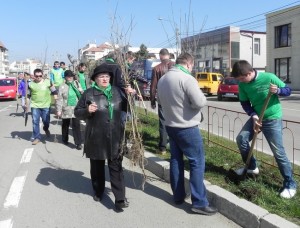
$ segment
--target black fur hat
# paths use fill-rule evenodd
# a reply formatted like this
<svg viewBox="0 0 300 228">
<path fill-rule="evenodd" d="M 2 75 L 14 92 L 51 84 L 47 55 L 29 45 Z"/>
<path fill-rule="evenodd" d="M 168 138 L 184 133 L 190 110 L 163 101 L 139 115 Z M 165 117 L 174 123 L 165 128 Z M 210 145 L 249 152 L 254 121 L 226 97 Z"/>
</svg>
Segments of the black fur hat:
<svg viewBox="0 0 300 228">
<path fill-rule="evenodd" d="M 100 65 L 95 68 L 93 73 L 91 77 L 91 80 L 95 81 L 94 80 L 95 78 L 98 74 L 103 73 L 107 73 L 112 77 L 113 75 L 112 70 L 109 64 L 104 63 Z"/>
</svg>

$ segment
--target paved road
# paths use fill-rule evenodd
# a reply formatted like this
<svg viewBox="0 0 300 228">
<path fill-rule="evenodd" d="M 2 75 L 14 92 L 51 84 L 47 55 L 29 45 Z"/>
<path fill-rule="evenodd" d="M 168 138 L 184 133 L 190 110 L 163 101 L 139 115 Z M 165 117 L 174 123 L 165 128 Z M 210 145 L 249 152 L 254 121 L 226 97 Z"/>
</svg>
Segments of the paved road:
<svg viewBox="0 0 300 228">
<path fill-rule="evenodd" d="M 148 172 L 148 176 L 144 191 L 141 190 L 142 177 L 140 169 L 133 167 L 126 158 L 124 162 L 127 194 L 131 206 L 122 213 L 117 213 L 113 210 L 114 206 L 114 198 L 111 192 L 109 183 L 106 183 L 106 195 L 101 204 L 92 200 L 92 190 L 89 177 L 89 161 L 82 156 L 82 151 L 75 150 L 73 144 L 69 147 L 54 142 L 54 134 L 60 132 L 60 126 L 56 126 L 56 120 L 52 118 L 50 129 L 52 134 L 50 139 L 43 138 L 43 142 L 33 147 L 29 141 L 31 134 L 31 116 L 29 116 L 28 127 L 24 127 L 24 118 L 18 115 L 14 117 L 15 107 L 15 102 L 0 102 L 0 149 L 1 153 L 0 168 L 0 228 L 19 228 L 28 227 L 33 228 L 64 227 L 163 227 L 240 227 L 220 214 L 208 217 L 190 213 L 190 200 L 181 206 L 177 207 L 172 203 L 172 198 L 169 184 L 165 182 Z M 73 140 L 71 136 L 70 143 Z"/>
</svg>

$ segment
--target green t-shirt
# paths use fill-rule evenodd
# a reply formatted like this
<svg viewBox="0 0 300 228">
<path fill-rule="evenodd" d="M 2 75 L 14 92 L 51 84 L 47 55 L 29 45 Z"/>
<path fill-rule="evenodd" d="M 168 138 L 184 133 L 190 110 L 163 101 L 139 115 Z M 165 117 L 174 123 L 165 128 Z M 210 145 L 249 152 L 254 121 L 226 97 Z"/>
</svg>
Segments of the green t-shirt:
<svg viewBox="0 0 300 228">
<path fill-rule="evenodd" d="M 86 86 L 86 82 L 84 73 L 80 73 L 80 71 L 78 74 L 79 78 L 79 82 L 81 86 L 84 91 L 87 89 Z"/>
<path fill-rule="evenodd" d="M 269 88 L 271 83 L 276 85 L 280 88 L 285 86 L 285 83 L 280 80 L 277 76 L 271 73 L 262 72 L 257 74 L 257 76 L 255 80 L 248 83 L 242 82 L 239 83 L 239 97 L 240 101 L 250 101 L 252 106 L 257 114 L 260 115 L 263 105 L 269 91 Z M 278 95 L 273 94 L 270 100 L 264 115 L 263 119 L 278 119 L 282 118 L 282 110 Z"/>
<path fill-rule="evenodd" d="M 51 97 L 50 84 L 50 80 L 46 79 L 38 83 L 37 83 L 33 81 L 29 83 L 29 87 L 31 92 L 31 107 L 34 108 L 49 108 L 51 103 Z"/>
</svg>

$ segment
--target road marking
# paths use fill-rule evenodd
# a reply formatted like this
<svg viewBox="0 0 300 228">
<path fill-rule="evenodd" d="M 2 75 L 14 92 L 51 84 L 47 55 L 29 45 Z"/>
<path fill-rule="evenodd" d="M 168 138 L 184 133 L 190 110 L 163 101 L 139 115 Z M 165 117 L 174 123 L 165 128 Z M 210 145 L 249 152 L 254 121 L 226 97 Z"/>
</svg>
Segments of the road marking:
<svg viewBox="0 0 300 228">
<path fill-rule="evenodd" d="M 23 189 L 27 174 L 27 170 L 24 176 L 16 177 L 14 179 L 4 203 L 4 208 L 14 207 L 18 207 L 19 202 L 21 197 L 21 194 Z"/>
<path fill-rule="evenodd" d="M 13 223 L 12 219 L 7 219 L 9 220 L 0 221 L 0 228 L 12 228 L 13 227 Z"/>
<path fill-rule="evenodd" d="M 21 159 L 20 164 L 25 163 L 31 162 L 30 161 L 34 148 L 27 148 L 26 150 L 25 148 L 23 155 Z"/>
</svg>

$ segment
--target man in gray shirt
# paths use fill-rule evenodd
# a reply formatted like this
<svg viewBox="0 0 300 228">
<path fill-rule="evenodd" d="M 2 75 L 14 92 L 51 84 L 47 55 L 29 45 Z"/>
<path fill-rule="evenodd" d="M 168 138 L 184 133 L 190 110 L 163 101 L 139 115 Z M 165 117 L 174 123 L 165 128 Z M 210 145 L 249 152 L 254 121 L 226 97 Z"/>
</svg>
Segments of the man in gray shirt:
<svg viewBox="0 0 300 228">
<path fill-rule="evenodd" d="M 196 80 L 190 73 L 194 65 L 194 59 L 189 53 L 183 53 L 176 59 L 176 65 L 169 70 L 158 82 L 158 102 L 162 107 L 165 119 L 165 124 L 169 139 L 171 151 L 170 168 L 170 177 L 171 187 L 173 192 L 175 204 L 182 204 L 188 196 L 185 191 L 184 182 L 184 165 L 183 154 L 188 159 L 190 167 L 190 183 L 192 206 L 191 210 L 196 213 L 207 215 L 212 215 L 216 213 L 217 209 L 210 206 L 206 195 L 206 189 L 203 180 L 204 180 L 205 160 L 202 137 L 198 126 L 202 118 L 201 110 L 206 104 L 206 98 L 199 88 Z"/>
</svg>

